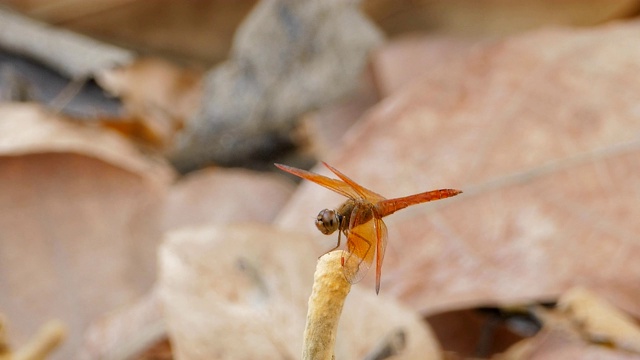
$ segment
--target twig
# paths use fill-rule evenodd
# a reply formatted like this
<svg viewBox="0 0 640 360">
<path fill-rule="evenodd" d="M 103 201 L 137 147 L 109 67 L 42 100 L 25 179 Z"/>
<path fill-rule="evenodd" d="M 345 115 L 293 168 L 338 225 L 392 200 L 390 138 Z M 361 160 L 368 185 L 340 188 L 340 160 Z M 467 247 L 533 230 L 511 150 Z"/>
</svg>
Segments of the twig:
<svg viewBox="0 0 640 360">
<path fill-rule="evenodd" d="M 49 102 L 49 106 L 56 112 L 61 112 L 71 101 L 82 89 L 87 82 L 87 78 L 78 78 L 76 79 L 72 79 L 53 99 Z"/>
<path fill-rule="evenodd" d="M 28 343 L 18 350 L 13 353 L 12 360 L 45 360 L 55 348 L 63 341 L 66 334 L 65 326 L 60 321 L 52 320 L 43 325 L 38 332 Z"/>
<path fill-rule="evenodd" d="M 91 39 L 81 35 L 36 21 L 0 7 L 0 48 L 38 60 L 48 65 L 63 74 L 73 79 L 84 78 L 92 75 L 101 70 L 116 66 L 130 63 L 134 58 L 134 54 L 127 50 Z"/>
<path fill-rule="evenodd" d="M 5 323 L 6 321 L 4 317 L 0 314 L 0 360 L 6 360 L 10 359 L 11 354 L 10 353 L 10 348 L 8 344 L 8 341 L 6 333 L 6 327 Z"/>
<path fill-rule="evenodd" d="M 346 297 L 350 290 L 351 286 L 344 276 L 341 263 L 342 251 L 338 250 L 330 252 L 319 259 L 314 277 L 314 283 L 312 293 L 309 299 L 306 328 L 304 333 L 303 360 L 330 360 L 334 358 L 333 352 L 339 320 Z"/>
</svg>

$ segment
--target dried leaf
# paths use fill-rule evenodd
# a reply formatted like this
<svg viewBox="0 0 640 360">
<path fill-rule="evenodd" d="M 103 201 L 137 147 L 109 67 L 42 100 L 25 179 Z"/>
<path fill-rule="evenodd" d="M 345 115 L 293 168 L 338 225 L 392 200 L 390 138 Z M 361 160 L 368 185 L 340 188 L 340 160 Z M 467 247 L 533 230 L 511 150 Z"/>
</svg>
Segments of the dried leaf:
<svg viewBox="0 0 640 360">
<path fill-rule="evenodd" d="M 492 359 L 501 360 L 542 360 L 547 359 L 614 360 L 626 360 L 637 359 L 637 354 L 633 354 L 618 350 L 590 344 L 581 341 L 557 329 L 545 331 L 533 338 L 524 340 L 513 347 L 508 351 L 502 354 L 492 357 Z"/>
<path fill-rule="evenodd" d="M 239 23 L 258 1 L 252 0 L 226 2 L 210 1 L 184 2 L 168 2 L 159 7 L 157 2 L 133 2 L 129 0 L 96 0 L 89 2 L 81 0 L 73 0 L 53 3 L 47 0 L 32 0 L 27 2 L 20 0 L 4 0 L 11 3 L 11 6 L 29 15 L 92 37 L 106 39 L 113 43 L 122 44 L 139 53 L 147 54 L 151 53 L 189 63 L 197 62 L 206 65 L 214 64 L 228 58 L 233 35 Z"/>
<path fill-rule="evenodd" d="M 160 299 L 157 291 L 152 291 L 133 303 L 116 309 L 94 321 L 85 333 L 84 341 L 78 352 L 77 360 L 106 359 L 138 359 L 140 355 L 157 344 L 167 340 L 167 334 Z"/>
<path fill-rule="evenodd" d="M 173 175 L 171 169 L 159 162 L 150 162 L 119 136 L 103 130 L 70 123 L 32 105 L 18 105 L 4 104 L 0 109 L 0 204 L 3 210 L 0 214 L 0 308 L 5 312 L 12 326 L 12 337 L 18 345 L 24 343 L 36 330 L 39 325 L 52 318 L 60 318 L 69 328 L 69 338 L 53 358 L 69 358 L 78 345 L 85 327 L 94 317 L 134 299 L 148 290 L 154 280 L 155 266 L 155 247 L 160 237 L 159 227 L 160 211 L 165 190 Z"/>
<path fill-rule="evenodd" d="M 494 315 L 484 314 L 474 308 L 431 315 L 426 320 L 433 329 L 443 350 L 455 353 L 464 358 L 478 357 L 482 358 L 494 353 L 503 351 L 518 341 L 522 340 L 522 336 L 516 333 L 507 326 L 507 320 Z"/>
<path fill-rule="evenodd" d="M 613 315 L 612 324 L 619 323 L 620 314 L 601 300 L 596 300 L 595 296 L 580 288 L 573 288 L 563 295 L 565 304 L 556 309 L 549 311 L 539 308 L 534 311 L 544 324 L 543 330 L 531 338 L 526 339 L 514 345 L 504 353 L 492 358 L 499 360 L 530 360 L 555 358 L 562 359 L 632 359 L 637 358 L 638 354 L 619 347 L 614 343 L 602 343 L 603 337 L 599 338 L 599 342 L 594 342 L 591 323 L 601 323 L 607 321 L 591 314 L 600 314 L 604 311 Z M 585 319 L 569 311 L 566 307 L 574 304 L 583 309 L 587 308 L 589 313 L 586 325 L 580 322 Z M 609 328 L 611 336 L 607 340 L 614 338 L 622 339 L 616 335 L 621 333 L 617 329 Z M 625 322 L 622 329 L 628 328 L 629 324 Z M 627 341 L 629 336 L 624 336 Z M 625 334 L 629 334 L 628 330 Z"/>
<path fill-rule="evenodd" d="M 370 68 L 367 68 L 358 82 L 358 86 L 352 95 L 338 103 L 331 106 L 325 106 L 318 110 L 305 115 L 301 121 L 300 132 L 304 145 L 308 145 L 308 149 L 313 154 L 316 159 L 325 157 L 337 150 L 342 142 L 342 137 L 353 124 L 357 122 L 362 115 L 379 100 L 378 90 Z"/>
<path fill-rule="evenodd" d="M 167 164 L 160 159 L 152 159 L 142 156 L 137 149 L 126 140 L 110 131 L 105 131 L 90 125 L 84 126 L 62 117 L 50 113 L 36 105 L 7 103 L 0 106 L 0 156 L 21 156 L 30 154 L 51 153 L 62 153 L 83 154 L 117 166 L 134 173 L 147 174 L 149 179 L 164 187 L 175 178 L 175 173 Z"/>
<path fill-rule="evenodd" d="M 389 229 L 389 242 L 383 267 L 381 293 L 396 296 L 415 309 L 430 313 L 482 304 L 505 304 L 555 296 L 578 283 L 595 288 L 606 286 L 612 303 L 625 298 L 627 312 L 640 315 L 640 303 L 629 300 L 640 298 L 639 288 L 633 285 L 640 276 L 640 245 L 635 239 L 640 231 L 638 197 L 640 193 L 640 145 L 636 135 L 640 130 L 637 112 L 640 94 L 640 64 L 631 60 L 640 57 L 640 31 L 640 23 L 630 22 L 593 29 L 565 29 L 547 30 L 509 38 L 474 50 L 461 61 L 434 67 L 405 91 L 386 98 L 346 135 L 344 144 L 335 158 L 324 159 L 359 183 L 389 198 L 440 188 L 459 188 L 465 193 L 454 198 L 407 208 L 385 219 Z M 330 248 L 335 238 L 326 238 L 316 230 L 310 218 L 323 208 L 338 206 L 344 199 L 314 184 L 304 183 L 276 221 L 283 228 L 307 232 Z M 372 289 L 372 274 L 365 278 L 365 285 Z"/>
<path fill-rule="evenodd" d="M 524 0 L 495 0 L 478 2 L 474 0 L 424 0 L 415 2 L 371 1 L 362 3 L 365 9 L 388 34 L 396 35 L 400 33 L 423 32 L 456 34 L 468 37 L 493 37 L 551 25 L 591 26 L 616 19 L 622 19 L 635 14 L 637 4 L 636 0 L 565 0 L 560 2 L 551 0 L 528 1 Z"/>
<path fill-rule="evenodd" d="M 237 222 L 253 222 L 270 223 L 288 199 L 293 191 L 293 184 L 289 182 L 282 176 L 239 169 L 210 168 L 191 173 L 175 184 L 170 190 L 164 217 L 164 228 L 168 229 L 209 224 L 223 224 Z"/>
<path fill-rule="evenodd" d="M 163 149 L 169 146 L 177 132 L 183 128 L 185 122 L 197 112 L 200 106 L 201 94 L 201 74 L 192 70 L 182 69 L 166 61 L 154 58 L 143 58 L 123 67 L 104 70 L 97 74 L 96 79 L 100 85 L 113 95 L 121 98 L 129 116 L 124 119 L 105 121 L 104 124 L 134 138 Z"/>
<path fill-rule="evenodd" d="M 589 340 L 597 344 L 609 344 L 619 349 L 640 354 L 640 328 L 636 322 L 628 315 L 617 309 L 600 297 L 583 288 L 573 288 L 565 293 L 560 299 L 558 305 L 560 311 L 573 320 L 574 324 L 587 336 Z"/>
<path fill-rule="evenodd" d="M 284 359 L 298 358 L 302 352 L 302 336 L 304 328 L 307 300 L 311 290 L 316 254 L 306 239 L 297 234 L 278 231 L 263 225 L 234 225 L 183 229 L 169 234 L 160 251 L 160 288 L 169 330 L 176 357 L 187 359 L 239 359 L 243 358 Z M 406 345 L 402 354 L 393 359 L 408 359 L 426 356 L 435 359 L 440 358 L 437 343 L 417 315 L 404 309 L 391 299 L 376 296 L 370 291 L 355 290 L 349 294 L 339 326 L 336 358 L 363 358 L 380 342 L 386 343 L 389 335 L 400 330 L 406 334 Z"/>
<path fill-rule="evenodd" d="M 419 81 L 423 74 L 427 74 L 442 66 L 449 67 L 453 63 L 464 62 L 474 47 L 482 44 L 482 40 L 473 40 L 465 38 L 447 37 L 422 37 L 424 36 L 414 36 L 398 39 L 389 43 L 377 51 L 372 60 L 372 66 L 375 70 L 376 82 L 383 96 L 388 96 L 409 86 L 415 81 Z"/>
</svg>

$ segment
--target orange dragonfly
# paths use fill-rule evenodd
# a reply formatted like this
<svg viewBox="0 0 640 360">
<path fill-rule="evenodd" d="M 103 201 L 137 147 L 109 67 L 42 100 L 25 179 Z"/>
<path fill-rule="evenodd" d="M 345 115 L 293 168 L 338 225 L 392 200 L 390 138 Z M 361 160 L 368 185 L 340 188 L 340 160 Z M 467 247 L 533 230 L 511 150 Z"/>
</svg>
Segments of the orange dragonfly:
<svg viewBox="0 0 640 360">
<path fill-rule="evenodd" d="M 340 247 L 341 233 L 347 237 L 347 248 L 342 257 L 342 265 L 345 278 L 352 284 L 361 280 L 373 263 L 374 255 L 376 253 L 376 293 L 379 293 L 380 285 L 381 269 L 388 237 L 387 230 L 382 218 L 406 207 L 417 204 L 452 197 L 463 191 L 452 189 L 443 189 L 430 191 L 400 198 L 388 199 L 374 192 L 363 187 L 323 161 L 323 164 L 337 176 L 339 180 L 281 164 L 274 164 L 280 169 L 329 189 L 348 198 L 348 200 L 335 210 L 327 209 L 322 210 L 316 218 L 315 225 L 323 234 L 328 235 L 338 230 L 338 243 L 330 252 Z"/>
</svg>

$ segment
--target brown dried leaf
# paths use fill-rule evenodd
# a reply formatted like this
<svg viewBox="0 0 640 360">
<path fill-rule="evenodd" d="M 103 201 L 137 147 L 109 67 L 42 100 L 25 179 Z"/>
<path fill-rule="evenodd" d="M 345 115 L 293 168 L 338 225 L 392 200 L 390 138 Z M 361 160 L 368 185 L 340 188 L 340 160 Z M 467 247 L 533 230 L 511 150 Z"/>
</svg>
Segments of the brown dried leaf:
<svg viewBox="0 0 640 360">
<path fill-rule="evenodd" d="M 106 359 L 138 359 L 140 355 L 157 344 L 166 340 L 167 336 L 160 299 L 157 291 L 152 291 L 134 303 L 117 309 L 94 321 L 85 333 L 84 342 L 78 352 L 77 360 Z"/>
<path fill-rule="evenodd" d="M 158 222 L 165 189 L 173 175 L 172 171 L 160 162 L 154 163 L 143 157 L 126 141 L 115 134 L 70 123 L 32 105 L 18 105 L 4 104 L 0 109 L 0 206 L 3 210 L 0 214 L 0 309 L 5 312 L 12 326 L 12 337 L 19 346 L 43 323 L 51 318 L 59 318 L 69 327 L 69 338 L 53 358 L 69 358 L 81 339 L 82 332 L 92 318 L 136 298 L 148 290 L 154 280 L 155 266 L 155 247 L 160 236 Z"/>
<path fill-rule="evenodd" d="M 7 103 L 0 105 L 0 156 L 22 156 L 31 154 L 52 153 L 63 153 L 82 154 L 117 166 L 134 173 L 147 174 L 149 179 L 157 183 L 161 186 L 166 186 L 175 176 L 175 172 L 160 159 L 150 159 L 142 156 L 127 140 L 108 131 L 75 123 L 66 118 L 51 113 L 35 105 L 14 103 Z"/>
<path fill-rule="evenodd" d="M 454 198 L 413 207 L 388 217 L 389 239 L 382 276 L 381 293 L 398 297 L 415 308 L 429 313 L 480 304 L 517 302 L 555 296 L 577 283 L 596 288 L 607 286 L 611 300 L 640 298 L 639 288 L 633 285 L 640 275 L 640 245 L 636 239 L 640 231 L 638 198 L 640 194 L 640 144 L 636 138 L 640 128 L 637 107 L 640 97 L 640 64 L 632 60 L 640 57 L 640 23 L 632 22 L 586 30 L 556 29 L 527 34 L 477 48 L 462 61 L 433 68 L 407 90 L 385 99 L 346 135 L 344 145 L 336 158 L 325 160 L 361 184 L 390 198 L 438 188 L 458 188 L 466 192 Z M 328 249 L 336 239 L 323 237 L 310 220 L 320 209 L 339 205 L 344 199 L 314 184 L 305 182 L 276 221 L 281 227 L 311 233 Z M 625 310 L 640 315 L 640 302 L 627 301 Z M 364 279 L 370 289 L 373 274 Z"/>
<path fill-rule="evenodd" d="M 515 345 L 503 354 L 495 356 L 491 359 L 500 360 L 542 360 L 546 359 L 607 360 L 626 360 L 637 359 L 637 354 L 628 353 L 617 349 L 613 349 L 601 346 L 590 344 L 575 337 L 564 329 L 553 328 L 553 329 L 544 330 L 533 338 L 527 339 Z"/>
<path fill-rule="evenodd" d="M 305 237 L 296 234 L 279 231 L 263 225 L 235 225 L 183 229 L 169 234 L 160 251 L 160 289 L 175 356 L 186 359 L 240 359 L 244 358 L 277 359 L 296 359 L 302 352 L 302 342 L 307 300 L 311 290 L 316 254 Z M 439 359 L 439 351 L 435 340 L 417 315 L 401 307 L 392 299 L 375 296 L 374 292 L 355 289 L 349 295 L 339 324 L 336 358 L 363 358 L 381 342 L 386 343 L 390 335 L 400 330 L 405 333 L 406 345 L 403 353 L 393 359 L 408 359 L 426 356 Z"/>
<path fill-rule="evenodd" d="M 558 303 L 559 311 L 571 318 L 573 322 L 590 341 L 597 344 L 609 344 L 619 349 L 635 353 L 640 355 L 640 327 L 630 316 L 614 307 L 603 299 L 583 288 L 574 288 L 563 294 Z"/>
<path fill-rule="evenodd" d="M 52 2 L 48 0 L 3 0 L 20 11 L 34 17 L 92 37 L 107 39 L 112 43 L 121 45 L 140 53 L 153 54 L 190 63 L 196 62 L 209 65 L 228 58 L 233 35 L 239 23 L 257 2 L 256 0 L 228 1 L 165 2 L 161 0 L 150 0 L 142 2 L 127 0 L 96 0 L 89 2 L 81 0 L 73 0 L 61 2 Z"/>
<path fill-rule="evenodd" d="M 573 288 L 565 293 L 561 298 L 557 308 L 550 311 L 540 308 L 533 310 L 543 324 L 543 329 L 533 337 L 522 341 L 509 348 L 506 352 L 493 358 L 500 360 L 546 359 L 550 358 L 567 359 L 630 359 L 638 357 L 638 327 L 632 320 L 600 298 L 583 288 Z"/>
<path fill-rule="evenodd" d="M 371 15 L 388 34 L 411 33 L 428 31 L 432 33 L 445 33 L 477 37 L 503 35 L 551 25 L 591 26 L 615 19 L 622 19 L 636 14 L 637 0 L 539 0 L 535 1 L 521 0 L 490 0 L 486 1 L 466 0 L 423 0 L 412 2 L 405 2 L 378 0 L 363 3 L 366 12 Z"/>
<path fill-rule="evenodd" d="M 275 217 L 293 192 L 294 186 L 282 176 L 239 169 L 210 168 L 191 173 L 175 184 L 170 190 L 164 217 L 164 228 L 168 229 L 209 224 L 222 224 L 236 222 L 251 222 L 270 223 Z"/>
<path fill-rule="evenodd" d="M 458 355 L 462 358 L 481 357 L 503 351 L 522 339 L 521 335 L 514 333 L 507 325 L 506 321 L 493 314 L 484 314 L 475 309 L 466 309 L 441 313 L 430 316 L 426 319 L 428 323 L 432 328 L 442 348 Z"/>
<path fill-rule="evenodd" d="M 379 100 L 379 96 L 377 86 L 373 78 L 373 74 L 369 66 L 359 79 L 357 88 L 352 94 L 342 101 L 336 104 L 323 107 L 318 110 L 305 115 L 302 119 L 300 128 L 304 142 L 308 142 L 308 148 L 315 158 L 322 158 L 327 156 L 336 151 L 342 142 L 342 138 L 349 128 L 372 106 Z"/>
<path fill-rule="evenodd" d="M 185 122 L 197 112 L 200 106 L 201 92 L 201 74 L 192 70 L 182 69 L 164 60 L 153 58 L 141 58 L 129 65 L 118 68 L 104 70 L 96 75 L 97 82 L 112 95 L 117 96 L 122 100 L 128 113 L 128 118 L 105 121 L 105 125 L 121 132 L 126 135 L 163 149 L 169 145 L 178 131 L 182 129 Z"/>
<path fill-rule="evenodd" d="M 419 81 L 422 75 L 432 72 L 439 67 L 448 67 L 455 62 L 464 62 L 474 45 L 479 46 L 480 41 L 453 37 L 419 37 L 414 35 L 391 42 L 378 50 L 372 60 L 372 66 L 375 70 L 376 82 L 383 96 L 388 96 L 407 87 L 414 81 Z"/>
<path fill-rule="evenodd" d="M 293 184 L 280 175 L 260 173 L 239 169 L 210 168 L 191 173 L 170 188 L 164 212 L 163 228 L 167 230 L 192 226 L 200 226 L 208 224 L 224 224 L 236 222 L 258 222 L 267 223 L 271 221 L 293 190 Z M 110 314 L 93 323 L 87 334 L 82 350 L 82 359 L 109 358 L 131 358 L 139 356 L 143 350 L 151 356 L 169 353 L 166 330 L 158 298 L 155 291 L 138 302 Z M 156 342 L 160 353 L 151 348 Z"/>
</svg>

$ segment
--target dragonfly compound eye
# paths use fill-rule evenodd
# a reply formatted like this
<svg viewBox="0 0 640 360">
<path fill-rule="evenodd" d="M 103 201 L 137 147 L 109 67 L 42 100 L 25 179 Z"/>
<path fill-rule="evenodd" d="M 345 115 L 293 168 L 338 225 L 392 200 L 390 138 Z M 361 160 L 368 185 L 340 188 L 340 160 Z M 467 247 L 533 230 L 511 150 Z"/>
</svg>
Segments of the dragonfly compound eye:
<svg viewBox="0 0 640 360">
<path fill-rule="evenodd" d="M 339 223 L 337 214 L 336 214 L 335 210 L 323 209 L 318 215 L 315 223 L 317 228 L 324 234 L 328 235 L 336 231 L 338 228 Z"/>
</svg>

